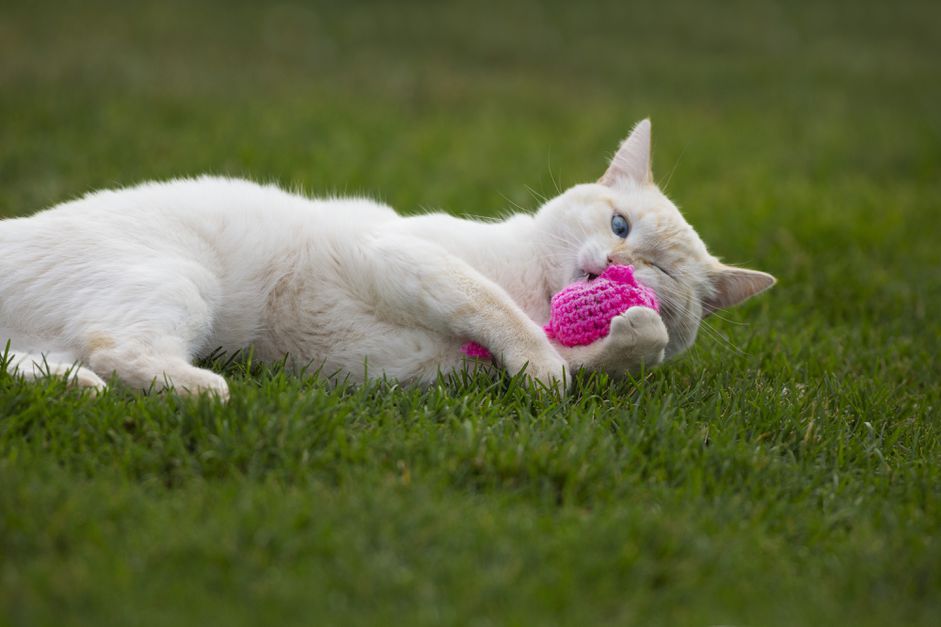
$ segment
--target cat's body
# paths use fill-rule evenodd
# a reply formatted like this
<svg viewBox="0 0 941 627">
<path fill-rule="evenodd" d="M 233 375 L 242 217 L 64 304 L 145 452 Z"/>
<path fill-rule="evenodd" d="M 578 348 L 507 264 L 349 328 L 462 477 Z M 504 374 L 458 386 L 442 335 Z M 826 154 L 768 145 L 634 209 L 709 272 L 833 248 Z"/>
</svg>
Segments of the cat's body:
<svg viewBox="0 0 941 627">
<path fill-rule="evenodd" d="M 581 366 L 621 373 L 643 363 L 653 365 L 691 344 L 706 302 L 725 305 L 771 285 L 770 276 L 720 267 L 676 210 L 649 180 L 649 123 L 644 122 L 626 141 L 602 182 L 575 187 L 545 205 L 536 215 L 518 215 L 501 222 L 469 221 L 442 214 L 401 217 L 390 208 L 366 199 L 315 200 L 245 181 L 208 177 L 147 184 L 123 190 L 98 192 L 29 217 L 0 222 L 0 337 L 12 344 L 8 368 L 29 376 L 69 372 L 78 383 L 100 388 L 112 373 L 136 387 L 175 385 L 179 389 L 228 393 L 223 378 L 191 365 L 193 359 L 220 349 L 231 352 L 252 346 L 256 359 L 275 362 L 287 355 L 292 363 L 355 379 L 382 374 L 406 382 L 426 382 L 465 365 L 461 344 L 472 340 L 489 347 L 501 365 L 514 372 L 524 368 L 541 381 L 565 380 L 565 373 Z M 550 296 L 580 275 L 597 274 L 610 262 L 634 262 L 640 279 L 655 289 L 665 306 L 662 319 L 650 310 L 635 307 L 614 322 L 610 336 L 588 347 L 568 348 L 550 343 L 541 328 L 548 318 Z M 730 290 L 715 280 L 720 270 L 754 284 Z M 624 238 L 610 232 L 613 214 L 624 215 L 632 231 Z M 639 150 L 644 153 L 636 164 L 623 161 Z"/>
<path fill-rule="evenodd" d="M 449 336 L 442 326 L 413 320 L 408 311 L 414 303 L 412 291 L 424 289 L 424 274 L 441 275 L 428 281 L 460 282 L 428 255 L 454 256 L 504 288 L 533 319 L 548 318 L 548 299 L 533 297 L 546 289 L 543 277 L 515 272 L 537 253 L 513 240 L 532 228 L 533 217 L 524 215 L 503 223 L 470 222 L 439 213 L 403 218 L 387 207 L 365 199 L 313 200 L 247 181 L 204 177 L 96 193 L 29 218 L 0 224 L 0 300 L 5 320 L 18 320 L 8 334 L 17 349 L 59 353 L 89 363 L 95 348 L 104 344 L 127 345 L 136 333 L 180 336 L 188 356 L 202 356 L 219 348 L 229 353 L 251 345 L 259 360 L 280 360 L 286 353 L 295 361 L 361 379 L 366 369 L 400 379 L 427 381 L 462 364 L 461 344 L 471 337 Z M 36 343 L 15 340 L 28 337 L 42 338 Z"/>
</svg>

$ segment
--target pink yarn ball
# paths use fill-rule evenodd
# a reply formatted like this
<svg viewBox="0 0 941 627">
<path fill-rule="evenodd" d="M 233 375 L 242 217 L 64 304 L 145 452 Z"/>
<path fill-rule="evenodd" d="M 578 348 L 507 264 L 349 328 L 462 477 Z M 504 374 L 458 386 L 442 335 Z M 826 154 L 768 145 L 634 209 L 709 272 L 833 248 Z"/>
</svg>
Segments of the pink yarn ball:
<svg viewBox="0 0 941 627">
<path fill-rule="evenodd" d="M 599 277 L 591 281 L 579 281 L 565 288 L 552 297 L 550 321 L 544 328 L 548 336 L 565 346 L 587 345 L 609 334 L 612 319 L 634 306 L 645 306 L 659 312 L 659 304 L 653 290 L 639 283 L 634 276 L 633 266 L 611 265 Z"/>
<path fill-rule="evenodd" d="M 634 306 L 645 306 L 659 312 L 659 304 L 654 291 L 635 280 L 633 266 L 611 265 L 601 275 L 592 281 L 582 280 L 568 286 L 553 296 L 551 300 L 551 314 L 549 322 L 544 328 L 547 336 L 565 346 L 587 345 L 608 334 L 612 319 Z M 462 347 L 462 351 L 468 356 L 481 359 L 488 359 L 492 356 L 486 348 L 475 342 L 467 342 Z"/>
</svg>

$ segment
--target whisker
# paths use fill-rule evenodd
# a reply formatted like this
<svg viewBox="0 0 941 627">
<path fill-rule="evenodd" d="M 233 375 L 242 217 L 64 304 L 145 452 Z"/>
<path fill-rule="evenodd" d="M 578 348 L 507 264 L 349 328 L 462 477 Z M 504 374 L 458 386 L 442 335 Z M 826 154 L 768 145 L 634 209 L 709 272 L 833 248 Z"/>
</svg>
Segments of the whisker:
<svg viewBox="0 0 941 627">
<path fill-rule="evenodd" d="M 720 345 L 741 355 L 747 354 L 738 347 L 724 335 L 716 329 L 706 319 L 700 319 L 699 324 L 699 329 L 703 335 L 717 341 Z M 674 293 L 672 293 L 668 287 L 660 294 L 661 300 L 668 308 L 676 311 L 681 314 L 687 314 L 692 313 L 685 303 L 680 302 Z"/>
<path fill-rule="evenodd" d="M 562 194 L 563 192 L 559 184 L 555 178 L 552 170 L 551 161 L 551 152 L 547 152 L 547 165 L 549 173 L 550 178 L 558 194 Z"/>
<path fill-rule="evenodd" d="M 529 210 L 518 203 L 514 201 L 504 194 L 500 192 L 500 196 L 504 199 L 503 200 L 521 212 L 526 213 L 531 213 L 531 210 Z"/>
<path fill-rule="evenodd" d="M 541 204 L 545 204 L 549 199 L 545 196 L 538 192 L 533 188 L 529 185 L 524 185 L 524 186 L 534 198 Z"/>
<path fill-rule="evenodd" d="M 660 186 L 663 192 L 666 193 L 669 184 L 677 168 L 689 145 L 688 141 L 684 146 L 676 160 L 673 167 L 667 177 L 666 181 Z"/>
</svg>

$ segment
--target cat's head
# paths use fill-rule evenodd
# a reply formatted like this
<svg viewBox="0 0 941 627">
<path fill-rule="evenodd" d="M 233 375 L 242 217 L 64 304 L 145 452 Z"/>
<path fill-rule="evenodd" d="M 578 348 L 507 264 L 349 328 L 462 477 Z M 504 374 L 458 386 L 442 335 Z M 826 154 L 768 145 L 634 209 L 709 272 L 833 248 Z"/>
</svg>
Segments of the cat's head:
<svg viewBox="0 0 941 627">
<path fill-rule="evenodd" d="M 654 182 L 651 169 L 651 123 L 646 119 L 638 123 L 621 145 L 603 176 L 595 183 L 574 186 L 544 205 L 537 216 L 546 262 L 549 266 L 550 290 L 554 293 L 575 280 L 600 274 L 611 263 L 634 265 L 637 279 L 655 290 L 661 305 L 661 312 L 670 337 L 666 352 L 667 357 L 680 353 L 693 343 L 701 320 L 715 310 L 733 306 L 772 286 L 776 280 L 769 274 L 725 265 L 709 253 L 699 236 Z"/>
</svg>

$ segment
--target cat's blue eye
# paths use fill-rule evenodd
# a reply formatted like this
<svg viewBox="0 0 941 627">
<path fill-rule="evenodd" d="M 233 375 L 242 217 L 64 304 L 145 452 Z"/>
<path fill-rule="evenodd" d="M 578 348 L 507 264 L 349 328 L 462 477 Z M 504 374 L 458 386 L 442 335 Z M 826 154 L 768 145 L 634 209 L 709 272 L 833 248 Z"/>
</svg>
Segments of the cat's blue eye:
<svg viewBox="0 0 941 627">
<path fill-rule="evenodd" d="M 626 238 L 629 233 L 630 229 L 629 223 L 627 221 L 623 216 L 615 214 L 612 218 L 611 223 L 611 227 L 614 234 L 621 238 Z"/>
</svg>

